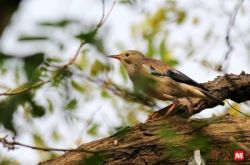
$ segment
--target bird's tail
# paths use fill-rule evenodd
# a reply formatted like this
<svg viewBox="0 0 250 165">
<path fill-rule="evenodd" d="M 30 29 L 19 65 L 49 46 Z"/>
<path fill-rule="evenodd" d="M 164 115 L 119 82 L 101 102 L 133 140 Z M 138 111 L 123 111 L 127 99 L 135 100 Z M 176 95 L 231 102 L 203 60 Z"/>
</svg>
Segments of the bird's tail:
<svg viewBox="0 0 250 165">
<path fill-rule="evenodd" d="M 217 98 L 206 91 L 202 90 L 202 93 L 208 97 L 209 98 L 213 100 L 214 100 L 221 105 L 224 105 L 224 103 L 221 99 Z"/>
</svg>

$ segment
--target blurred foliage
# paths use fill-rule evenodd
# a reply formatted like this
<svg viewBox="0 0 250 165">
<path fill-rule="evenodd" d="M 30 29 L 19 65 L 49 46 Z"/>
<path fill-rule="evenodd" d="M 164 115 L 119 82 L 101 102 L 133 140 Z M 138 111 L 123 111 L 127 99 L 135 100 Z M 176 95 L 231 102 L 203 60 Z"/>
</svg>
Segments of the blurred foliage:
<svg viewBox="0 0 250 165">
<path fill-rule="evenodd" d="M 99 153 L 95 153 L 97 154 L 92 154 L 94 155 L 90 156 L 87 158 L 83 160 L 78 164 L 82 165 L 98 165 L 102 164 L 102 163 L 105 159 L 105 157 Z"/>
<path fill-rule="evenodd" d="M 44 60 L 44 56 L 46 56 L 42 53 L 38 53 L 36 54 L 35 54 L 31 56 L 27 57 L 23 59 L 24 61 L 24 70 L 29 81 L 37 81 L 40 77 L 40 71 L 38 67 L 42 64 Z"/>
<path fill-rule="evenodd" d="M 49 37 L 43 36 L 33 36 L 27 35 L 23 35 L 19 37 L 18 40 L 21 41 L 27 41 L 31 42 L 38 41 L 45 41 L 49 39 Z"/>
<path fill-rule="evenodd" d="M 166 152 L 165 154 L 170 157 L 178 159 L 178 157 L 185 157 L 182 155 L 188 155 L 188 153 L 192 152 L 197 149 L 198 149 L 203 153 L 201 154 L 206 155 L 212 148 L 209 137 L 202 135 L 202 133 L 197 132 L 194 134 L 193 134 L 191 139 L 187 139 L 183 137 L 183 139 L 181 139 L 181 138 L 174 128 L 169 127 L 171 126 L 166 125 L 159 133 L 159 134 L 162 138 L 166 140 Z M 185 145 L 181 145 L 169 146 L 168 143 L 177 143 L 182 141 L 185 141 Z"/>
<path fill-rule="evenodd" d="M 173 23 L 174 22 L 179 26 L 180 26 L 185 22 L 187 15 L 186 11 L 185 11 L 177 6 L 177 2 L 175 1 L 168 1 L 165 5 L 160 7 L 152 14 L 148 16 L 144 22 L 138 25 L 134 26 L 132 30 L 134 38 L 135 37 L 142 37 L 147 43 L 147 50 L 146 54 L 148 57 L 152 57 L 159 56 L 161 59 L 163 61 L 171 66 L 175 66 L 179 63 L 172 53 L 172 52 L 169 47 L 168 40 L 168 33 L 170 33 L 170 30 L 166 27 L 169 22 Z"/>
<path fill-rule="evenodd" d="M 13 116 L 18 107 L 23 107 L 23 108 L 28 110 L 33 117 L 40 117 L 44 115 L 46 110 L 45 109 L 44 107 L 37 104 L 33 99 L 33 95 L 30 93 L 25 93 L 21 94 L 12 96 L 9 96 L 4 100 L 0 102 L 0 113 L 5 115 L 0 115 L 0 121 L 3 125 L 6 128 L 10 130 L 14 133 L 15 133 L 16 135 L 17 131 L 14 125 Z"/>
<path fill-rule="evenodd" d="M 87 133 L 93 136 L 96 136 L 98 133 L 98 129 L 100 126 L 100 125 L 96 123 L 92 125 L 87 131 Z"/>
<path fill-rule="evenodd" d="M 77 102 L 78 103 L 76 99 L 71 99 L 73 100 L 70 100 L 67 104 L 65 108 L 70 110 L 74 110 L 77 106 Z"/>
<path fill-rule="evenodd" d="M 90 110 L 84 110 L 90 101 L 93 109 L 103 104 L 95 102 L 99 97 L 105 101 L 110 103 L 119 121 L 119 126 L 111 124 L 108 127 L 110 133 L 118 132 L 112 136 L 118 137 L 125 136 L 130 129 L 127 125 L 133 125 L 140 122 L 138 113 L 145 114 L 150 110 L 158 106 L 156 101 L 138 92 L 127 89 L 129 80 L 128 76 L 123 66 L 119 65 L 117 73 L 107 74 L 114 69 L 105 57 L 107 49 L 110 45 L 106 39 L 112 31 L 102 28 L 97 28 L 98 21 L 95 23 L 89 20 L 82 20 L 74 18 L 62 18 L 51 20 L 40 20 L 32 27 L 37 30 L 30 32 L 20 32 L 16 39 L 21 44 L 32 47 L 35 42 L 39 47 L 34 47 L 32 53 L 20 56 L 0 51 L 0 73 L 3 79 L 8 79 L 8 75 L 12 75 L 14 79 L 19 81 L 7 82 L 1 82 L 0 87 L 1 92 L 0 109 L 0 126 L 3 126 L 6 131 L 10 131 L 17 136 L 24 133 L 25 127 L 36 129 L 31 122 L 37 118 L 45 118 L 53 115 L 64 114 L 65 118 L 61 119 L 66 123 L 58 123 L 58 125 L 82 124 L 85 120 L 81 115 L 88 117 L 87 115 Z M 202 21 L 198 15 L 190 15 L 187 9 L 180 6 L 178 1 L 167 0 L 152 11 L 142 10 L 141 14 L 143 19 L 141 22 L 138 22 L 131 27 L 132 40 L 138 40 L 145 45 L 145 51 L 146 56 L 160 59 L 172 66 L 176 66 L 181 62 L 176 57 L 173 46 L 170 41 L 170 37 L 173 27 L 178 28 L 188 24 L 192 28 L 199 25 Z M 177 157 L 199 147 L 203 153 L 209 151 L 210 147 L 209 140 L 205 137 L 198 135 L 188 142 L 188 146 L 171 148 L 167 154 Z M 67 60 L 62 56 L 71 48 L 69 42 L 84 42 L 85 44 L 81 50 L 75 62 L 71 67 L 67 66 L 69 59 L 73 57 L 74 51 Z M 83 131 L 92 137 L 100 136 L 103 125 L 92 119 L 88 127 Z M 196 52 L 196 48 L 191 39 L 187 38 L 183 45 L 177 45 L 184 48 L 184 57 L 192 57 Z M 123 5 L 129 9 L 137 9 L 145 3 L 140 1 L 132 0 L 120 0 L 118 5 Z M 36 132 L 31 135 L 35 146 L 46 147 L 45 135 Z M 167 127 L 159 134 L 166 139 L 176 140 L 177 136 L 176 132 L 170 128 Z M 99 154 L 94 154 L 81 164 L 100 164 L 103 160 L 103 155 Z M 52 128 L 48 133 L 51 139 L 55 141 L 64 140 L 59 128 Z M 204 32 L 203 38 L 205 42 L 212 41 L 216 36 L 213 25 Z M 46 154 L 40 152 L 42 160 L 56 155 L 54 153 Z M 212 68 L 217 64 L 210 64 L 206 59 L 202 63 L 205 67 Z M 54 48 L 53 53 L 48 53 L 46 48 L 48 43 Z M 121 49 L 127 48 L 119 40 L 116 48 Z M 26 118 L 22 120 L 22 123 L 13 121 L 23 117 L 16 114 L 24 114 Z M 109 116 L 103 116 L 103 122 L 109 122 Z M 8 159 L 0 160 L 0 164 L 8 164 Z M 118 74 L 119 80 L 120 85 L 116 84 L 117 78 L 112 76 Z M 235 116 L 239 115 L 229 108 L 228 111 Z M 72 117 L 76 120 L 67 120 Z M 107 21 L 104 26 L 109 26 Z M 237 108 L 239 108 L 237 104 L 233 104 Z M 18 63 L 13 63 L 14 59 Z M 101 35 L 98 31 L 102 31 Z M 38 52 L 36 48 L 40 48 Z M 42 96 L 38 94 L 44 93 Z M 5 94 L 9 96 L 2 96 Z"/>
<path fill-rule="evenodd" d="M 1 158 L 0 156 L 0 165 L 19 165 L 19 163 L 18 162 L 11 159 L 5 158 Z"/>
<path fill-rule="evenodd" d="M 113 137 L 120 138 L 125 136 L 131 129 L 130 127 L 121 127 L 123 128 L 118 128 L 116 129 L 116 133 L 111 136 Z"/>
<path fill-rule="evenodd" d="M 110 69 L 110 66 L 104 64 L 98 60 L 96 60 L 92 65 L 91 70 L 91 74 L 92 76 L 96 76 L 102 72 L 107 71 L 111 70 Z"/>
<path fill-rule="evenodd" d="M 53 45 L 60 51 L 67 47 L 67 43 L 62 42 L 53 36 L 47 34 L 61 32 L 69 38 L 87 43 L 90 47 L 82 49 L 76 62 L 72 68 L 62 68 L 61 65 L 68 63 L 63 58 L 51 56 L 45 50 L 42 52 L 36 52 L 35 49 L 33 54 L 22 57 L 0 53 L 0 63 L 1 69 L 6 62 L 12 59 L 18 59 L 23 65 L 23 73 L 27 80 L 22 84 L 16 84 L 16 88 L 7 91 L 8 94 L 12 94 L 21 93 L 16 95 L 3 98 L 0 103 L 0 109 L 1 113 L 0 122 L 7 129 L 18 135 L 18 131 L 14 123 L 13 118 L 16 111 L 19 107 L 25 109 L 25 112 L 30 113 L 31 117 L 44 117 L 47 112 L 51 112 L 58 107 L 52 99 L 45 96 L 47 105 L 40 104 L 38 100 L 34 98 L 37 91 L 46 90 L 42 85 L 43 81 L 51 81 L 50 86 L 54 87 L 60 93 L 65 89 L 63 98 L 66 98 L 64 102 L 63 110 L 76 110 L 79 106 L 78 97 L 70 97 L 75 91 L 87 98 L 91 91 L 99 92 L 101 97 L 112 100 L 117 99 L 113 96 L 118 96 L 129 102 L 135 102 L 153 107 L 157 106 L 152 99 L 138 93 L 131 92 L 113 84 L 109 84 L 93 79 L 103 76 L 112 69 L 109 63 L 101 58 L 91 54 L 89 50 L 94 50 L 101 54 L 107 54 L 105 49 L 107 45 L 104 41 L 105 35 L 98 35 L 98 30 L 95 23 L 85 25 L 79 20 L 72 18 L 61 18 L 63 19 L 38 21 L 36 26 L 39 31 L 35 33 L 21 33 L 17 38 L 18 41 L 25 45 L 35 42 L 41 44 L 48 42 Z M 153 13 L 146 15 L 144 22 L 133 27 L 132 32 L 135 37 L 141 36 L 147 43 L 147 56 L 152 57 L 155 55 L 160 57 L 165 62 L 173 66 L 178 65 L 178 60 L 174 57 L 168 43 L 168 36 L 169 30 L 164 28 L 166 23 L 174 20 L 178 26 L 182 25 L 185 21 L 188 14 L 182 9 L 178 8 L 175 1 L 168 1 L 166 4 L 158 9 Z M 136 105 L 131 106 L 131 110 L 126 113 L 126 120 L 121 119 L 125 123 L 134 124 L 138 122 L 136 109 Z M 100 125 L 94 122 L 86 132 L 92 136 L 97 136 Z M 91 77 L 91 83 L 94 83 L 94 86 L 79 79 L 82 73 Z M 120 70 L 123 80 L 128 81 L 128 76 L 123 66 L 120 66 Z M 129 7 L 133 6 L 136 1 L 118 1 L 123 5 L 129 4 Z M 11 72 L 7 66 L 5 72 Z M 85 81 L 90 80 L 85 76 Z M 72 32 L 72 28 L 78 30 Z M 67 88 L 61 88 L 66 84 Z M 57 135 L 55 129 L 53 135 Z M 37 137 L 34 141 L 39 142 Z M 75 71 L 81 74 L 74 74 Z M 20 75 L 16 75 L 20 80 Z M 117 106 L 115 102 L 113 107 Z M 96 90 L 96 84 L 98 88 Z"/>
<path fill-rule="evenodd" d="M 59 28 L 65 28 L 65 27 L 70 25 L 74 23 L 78 23 L 79 21 L 71 19 L 60 19 L 62 20 L 48 21 L 40 22 L 37 24 L 44 27 Z"/>
<path fill-rule="evenodd" d="M 204 153 L 208 153 L 212 148 L 209 137 L 205 136 L 204 136 L 200 133 L 201 134 L 197 133 L 198 134 L 194 135 L 192 139 L 187 142 L 188 146 L 192 152 L 193 151 L 196 149 L 200 149 L 200 150 L 204 155 Z"/>
</svg>

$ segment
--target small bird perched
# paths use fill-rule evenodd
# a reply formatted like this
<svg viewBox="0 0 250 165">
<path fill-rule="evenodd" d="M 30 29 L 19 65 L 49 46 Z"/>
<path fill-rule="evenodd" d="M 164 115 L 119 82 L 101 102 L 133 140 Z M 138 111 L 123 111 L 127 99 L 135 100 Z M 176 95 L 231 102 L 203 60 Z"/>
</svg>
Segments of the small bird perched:
<svg viewBox="0 0 250 165">
<path fill-rule="evenodd" d="M 138 89 L 149 96 L 161 100 L 169 100 L 175 102 L 178 98 L 189 97 L 209 99 L 216 101 L 219 105 L 224 105 L 223 101 L 208 93 L 209 90 L 204 87 L 203 85 L 198 83 L 187 76 L 181 72 L 171 67 L 159 60 L 147 58 L 140 52 L 136 50 L 127 50 L 115 55 L 107 56 L 113 58 L 120 60 L 125 67 L 127 71 L 130 78 L 135 86 L 136 89 Z"/>
</svg>

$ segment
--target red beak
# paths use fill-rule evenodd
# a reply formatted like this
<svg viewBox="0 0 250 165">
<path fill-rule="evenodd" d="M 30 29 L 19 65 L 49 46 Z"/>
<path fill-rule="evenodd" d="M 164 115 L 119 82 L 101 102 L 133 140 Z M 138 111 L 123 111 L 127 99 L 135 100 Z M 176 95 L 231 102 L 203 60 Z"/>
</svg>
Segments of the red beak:
<svg viewBox="0 0 250 165">
<path fill-rule="evenodd" d="M 121 60 L 121 55 L 110 55 L 106 57 L 114 58 L 120 60 Z"/>
</svg>

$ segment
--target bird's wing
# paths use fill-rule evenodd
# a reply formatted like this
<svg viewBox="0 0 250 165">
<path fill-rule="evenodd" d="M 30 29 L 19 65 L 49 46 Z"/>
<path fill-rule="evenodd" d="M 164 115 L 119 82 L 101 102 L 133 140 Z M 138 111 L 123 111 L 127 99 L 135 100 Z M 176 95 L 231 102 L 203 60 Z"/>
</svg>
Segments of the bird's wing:
<svg viewBox="0 0 250 165">
<path fill-rule="evenodd" d="M 170 67 L 162 62 L 158 60 L 152 59 L 145 59 L 143 62 L 142 66 L 152 75 L 155 76 L 165 76 L 170 78 L 177 82 L 183 83 L 197 87 L 198 87 L 204 90 L 209 91 L 204 86 L 191 79 L 191 78 L 187 76 L 183 73 L 175 69 Z"/>
</svg>

